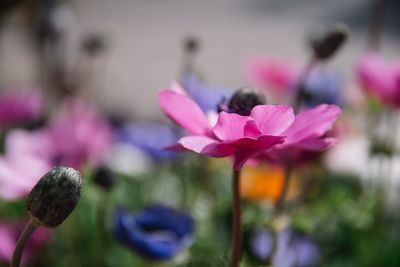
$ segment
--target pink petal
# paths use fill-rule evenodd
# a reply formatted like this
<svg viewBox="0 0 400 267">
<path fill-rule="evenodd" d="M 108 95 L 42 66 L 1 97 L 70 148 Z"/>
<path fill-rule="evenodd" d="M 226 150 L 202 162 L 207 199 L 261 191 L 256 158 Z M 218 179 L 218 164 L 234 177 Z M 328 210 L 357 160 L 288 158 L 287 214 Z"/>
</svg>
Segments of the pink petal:
<svg viewBox="0 0 400 267">
<path fill-rule="evenodd" d="M 221 112 L 218 118 L 217 124 L 213 127 L 213 132 L 220 140 L 227 141 L 231 141 L 240 139 L 246 137 L 250 137 L 254 138 L 260 135 L 260 131 L 257 128 L 252 118 L 247 116 L 243 116 L 233 113 Z"/>
<path fill-rule="evenodd" d="M 326 150 L 335 145 L 338 143 L 338 138 L 328 137 L 326 138 L 314 139 L 306 140 L 295 146 L 309 151 L 322 151 Z"/>
<path fill-rule="evenodd" d="M 308 140 L 312 138 L 317 138 L 323 136 L 326 132 L 332 128 L 333 124 L 341 113 L 341 110 L 338 106 L 332 105 L 323 104 L 311 109 L 303 112 L 296 116 L 295 120 L 289 128 L 284 131 L 283 135 L 287 135 L 287 138 L 282 146 L 283 147 L 291 145 L 296 144 L 304 140 Z"/>
<path fill-rule="evenodd" d="M 232 145 L 219 142 L 211 138 L 204 136 L 188 136 L 180 139 L 178 143 L 187 149 L 195 152 L 213 157 L 224 157 L 229 156 L 235 153 L 238 148 Z"/>
<path fill-rule="evenodd" d="M 200 135 L 204 134 L 208 132 L 210 128 L 207 120 L 205 115 L 198 105 L 187 95 L 179 93 L 169 90 L 164 90 L 159 92 L 158 97 L 159 103 L 164 113 L 172 120 L 177 124 L 183 128 L 187 130 L 194 135 Z"/>
<path fill-rule="evenodd" d="M 295 116 L 292 108 L 288 106 L 280 105 L 260 105 L 253 108 L 250 116 L 254 119 L 258 129 L 265 135 L 279 135 L 285 130 L 294 122 Z"/>
<path fill-rule="evenodd" d="M 247 161 L 258 154 L 263 152 L 269 149 L 275 145 L 284 142 L 284 136 L 261 136 L 258 140 L 248 139 L 240 140 L 240 145 L 243 147 L 235 154 L 234 163 L 234 170 L 240 170 Z"/>
</svg>

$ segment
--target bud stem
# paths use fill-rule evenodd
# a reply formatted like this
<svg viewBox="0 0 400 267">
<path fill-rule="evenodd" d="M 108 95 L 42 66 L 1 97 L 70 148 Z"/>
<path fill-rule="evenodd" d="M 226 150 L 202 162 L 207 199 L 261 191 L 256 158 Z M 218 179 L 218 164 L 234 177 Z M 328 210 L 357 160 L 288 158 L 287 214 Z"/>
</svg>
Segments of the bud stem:
<svg viewBox="0 0 400 267">
<path fill-rule="evenodd" d="M 375 2 L 373 5 L 372 15 L 369 32 L 369 43 L 368 41 L 369 48 L 373 49 L 376 51 L 378 51 L 380 47 L 380 41 L 384 24 L 384 19 L 386 4 L 387 0 L 375 0 Z"/>
<path fill-rule="evenodd" d="M 317 58 L 313 56 L 311 58 L 304 67 L 300 75 L 299 79 L 297 83 L 295 94 L 293 101 L 293 105 L 292 105 L 295 112 L 298 112 L 303 100 L 303 89 L 308 77 L 310 74 L 315 65 L 319 62 L 318 58 Z"/>
<path fill-rule="evenodd" d="M 27 242 L 33 233 L 38 227 L 38 226 L 34 221 L 32 217 L 25 227 L 22 233 L 17 242 L 16 248 L 15 248 L 10 267 L 19 267 L 23 252 Z"/>
</svg>

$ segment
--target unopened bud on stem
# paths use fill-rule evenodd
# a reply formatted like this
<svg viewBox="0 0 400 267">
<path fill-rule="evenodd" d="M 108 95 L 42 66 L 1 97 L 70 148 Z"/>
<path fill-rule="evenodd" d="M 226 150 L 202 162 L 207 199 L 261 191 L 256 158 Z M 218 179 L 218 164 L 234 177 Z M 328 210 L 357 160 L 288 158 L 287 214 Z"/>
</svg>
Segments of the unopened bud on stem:
<svg viewBox="0 0 400 267">
<path fill-rule="evenodd" d="M 315 34 L 314 36 L 310 38 L 310 45 L 314 54 L 314 57 L 319 60 L 326 60 L 332 57 L 340 48 L 344 44 L 347 39 L 348 35 L 348 28 L 343 24 L 336 24 L 328 30 L 324 32 L 320 32 L 319 34 Z"/>
<path fill-rule="evenodd" d="M 40 223 L 40 226 L 54 228 L 61 224 L 70 214 L 76 206 L 81 196 L 82 182 L 81 176 L 79 172 L 72 168 L 62 167 L 56 167 L 44 175 L 35 186 L 30 193 L 27 202 L 27 209 L 36 222 Z"/>
</svg>

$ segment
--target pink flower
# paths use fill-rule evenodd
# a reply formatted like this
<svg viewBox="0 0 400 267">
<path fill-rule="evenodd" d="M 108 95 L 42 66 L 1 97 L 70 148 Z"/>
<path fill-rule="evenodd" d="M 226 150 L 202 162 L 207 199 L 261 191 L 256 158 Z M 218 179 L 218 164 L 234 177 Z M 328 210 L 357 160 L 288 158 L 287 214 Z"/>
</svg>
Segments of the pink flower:
<svg viewBox="0 0 400 267">
<path fill-rule="evenodd" d="M 279 155 L 283 152 L 301 150 L 321 150 L 327 148 L 336 141 L 322 136 L 331 128 L 341 111 L 339 107 L 332 105 L 321 105 L 313 109 L 304 112 L 295 117 L 292 107 L 280 105 L 259 105 L 254 107 L 249 116 L 243 116 L 233 113 L 221 112 L 218 116 L 216 125 L 210 126 L 204 114 L 194 101 L 187 95 L 181 92 L 178 86 L 174 85 L 174 90 L 162 90 L 159 94 L 159 103 L 165 114 L 183 128 L 187 130 L 190 135 L 179 139 L 177 148 L 192 151 L 213 157 L 221 157 L 234 156 L 234 169 L 239 170 L 247 160 L 261 153 L 266 153 L 273 156 Z"/>
<path fill-rule="evenodd" d="M 106 120 L 100 117 L 92 106 L 80 99 L 70 99 L 65 102 L 60 111 L 52 121 L 46 130 L 50 144 L 52 157 L 56 164 L 61 164 L 80 169 L 87 164 L 96 164 L 103 160 L 110 148 L 112 143 L 112 131 Z"/>
<path fill-rule="evenodd" d="M 247 76 L 250 81 L 256 86 L 268 90 L 273 89 L 277 95 L 287 95 L 291 93 L 294 89 L 300 73 L 300 67 L 293 63 L 272 59 L 257 58 L 250 61 L 246 70 Z"/>
<path fill-rule="evenodd" d="M 2 222 L 4 223 L 0 223 L 0 262 L 10 262 L 18 239 L 23 230 L 24 224 L 22 223 L 6 223 Z M 48 230 L 44 228 L 40 228 L 35 231 L 30 239 L 27 244 L 27 246 L 24 251 L 22 261 L 25 262 L 34 256 L 34 254 L 48 242 L 50 236 Z"/>
<path fill-rule="evenodd" d="M 202 110 L 187 94 L 185 94 L 178 84 L 174 84 L 172 90 L 162 90 L 159 94 L 159 103 L 166 115 L 180 126 L 188 131 L 189 135 L 180 139 L 177 148 L 188 150 L 213 157 L 223 157 L 234 156 L 234 169 L 240 169 L 245 162 L 251 157 L 283 141 L 283 137 L 275 134 L 278 128 L 284 123 L 285 117 L 284 110 L 290 107 L 276 106 L 259 106 L 265 108 L 267 119 L 256 120 L 251 116 L 243 116 L 232 113 L 222 112 L 218 115 L 217 122 L 214 126 L 211 126 Z"/>
<path fill-rule="evenodd" d="M 37 91 L 9 91 L 1 94 L 0 97 L 0 126 L 5 127 L 12 125 L 23 123 L 31 122 L 31 121 L 39 118 L 43 111 L 44 107 L 44 101 L 43 97 L 41 93 Z"/>
<path fill-rule="evenodd" d="M 112 136 L 111 129 L 105 121 L 95 113 L 94 109 L 80 100 L 68 100 L 63 106 L 60 113 L 51 121 L 48 127 L 35 131 L 13 130 L 6 135 L 5 148 L 5 155 L 0 157 L 0 198 L 7 200 L 14 200 L 26 196 L 43 174 L 56 165 L 64 165 L 76 168 L 81 168 L 91 164 L 98 164 L 106 155 L 112 143 Z"/>
<path fill-rule="evenodd" d="M 357 75 L 360 82 L 364 89 L 371 95 L 375 97 L 380 101 L 393 107 L 400 107 L 400 62 L 392 63 L 387 63 L 377 54 L 370 53 L 363 56 L 357 68 Z"/>
<path fill-rule="evenodd" d="M 51 167 L 49 159 L 49 148 L 46 135 L 41 132 L 31 132 L 20 130 L 13 130 L 7 134 L 5 142 L 5 155 L 0 157 L 0 197 L 6 200 L 14 200 L 26 196 L 37 182 Z"/>
</svg>

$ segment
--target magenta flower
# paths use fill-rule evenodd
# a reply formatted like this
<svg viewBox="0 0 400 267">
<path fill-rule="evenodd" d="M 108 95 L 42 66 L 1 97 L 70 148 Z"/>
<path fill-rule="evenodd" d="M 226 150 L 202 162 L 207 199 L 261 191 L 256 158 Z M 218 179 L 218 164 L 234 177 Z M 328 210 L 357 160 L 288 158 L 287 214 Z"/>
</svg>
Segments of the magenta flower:
<svg viewBox="0 0 400 267">
<path fill-rule="evenodd" d="M 0 223 L 0 262 L 7 263 L 11 261 L 14 250 L 17 243 L 18 238 L 23 230 L 24 223 L 6 223 L 2 222 L 4 223 Z M 22 262 L 26 262 L 48 242 L 50 235 L 49 231 L 45 228 L 41 228 L 36 230 L 29 241 L 23 255 Z"/>
<path fill-rule="evenodd" d="M 26 196 L 41 177 L 51 168 L 51 164 L 49 160 L 49 145 L 47 141 L 47 136 L 42 133 L 44 132 L 31 132 L 20 130 L 13 130 L 7 134 L 5 142 L 5 150 L 6 154 L 0 157 L 0 198 L 7 200 L 14 200 Z"/>
<path fill-rule="evenodd" d="M 81 99 L 68 99 L 61 108 L 60 112 L 55 116 L 46 130 L 50 144 L 53 163 L 57 165 L 65 165 L 79 169 L 88 164 L 98 164 L 104 159 L 112 144 L 112 130 L 106 120 L 100 117 L 92 106 Z"/>
<path fill-rule="evenodd" d="M 390 63 L 385 62 L 384 59 L 377 54 L 371 53 L 363 56 L 357 68 L 357 73 L 360 83 L 367 93 L 375 97 L 384 104 L 387 104 L 393 107 L 400 107 L 400 62 Z"/>
<path fill-rule="evenodd" d="M 233 113 L 221 112 L 218 117 L 216 125 L 211 126 L 200 108 L 186 95 L 176 90 L 164 90 L 159 93 L 159 99 L 160 105 L 166 115 L 187 131 L 190 135 L 179 139 L 179 147 L 213 157 L 221 157 L 234 156 L 234 168 L 239 169 L 250 158 L 264 152 L 271 158 L 286 158 L 291 153 L 295 153 L 302 150 L 320 151 L 328 148 L 337 142 L 336 138 L 324 137 L 327 131 L 331 129 L 333 124 L 341 113 L 341 109 L 334 105 L 321 105 L 295 116 L 292 107 L 281 105 L 259 105 L 254 107 L 249 116 L 243 116 Z"/>
<path fill-rule="evenodd" d="M 44 107 L 44 100 L 42 94 L 38 91 L 8 91 L 0 94 L 0 127 L 7 127 L 12 125 L 30 122 L 39 118 L 43 111 Z"/>
<path fill-rule="evenodd" d="M 56 165 L 64 165 L 76 168 L 81 168 L 91 164 L 96 164 L 101 163 L 112 143 L 112 134 L 111 129 L 107 123 L 100 117 L 90 105 L 86 104 L 81 100 L 71 99 L 64 103 L 59 114 L 52 119 L 48 127 L 34 131 L 14 130 L 10 131 L 6 136 L 5 143 L 5 154 L 0 157 L 0 198 L 7 200 L 14 200 L 26 196 L 41 177 L 52 167 Z"/>
<path fill-rule="evenodd" d="M 246 73 L 249 80 L 256 86 L 264 89 L 268 89 L 272 88 L 277 95 L 284 96 L 291 94 L 294 90 L 297 82 L 300 75 L 300 67 L 292 62 L 287 62 L 279 60 L 271 59 L 258 58 L 251 60 L 246 69 Z"/>
<path fill-rule="evenodd" d="M 188 131 L 189 135 L 180 139 L 178 147 L 185 150 L 190 150 L 195 152 L 213 157 L 224 157 L 233 156 L 234 160 L 234 169 L 239 170 L 247 160 L 253 156 L 278 144 L 283 142 L 284 137 L 278 134 L 286 124 L 288 114 L 293 112 L 290 107 L 284 106 L 261 105 L 254 109 L 250 116 L 243 116 L 233 113 L 221 112 L 218 117 L 215 125 L 211 126 L 202 110 L 189 96 L 182 91 L 179 85 L 175 84 L 173 90 L 164 90 L 159 93 L 159 103 L 165 114 L 180 126 Z"/>
</svg>

